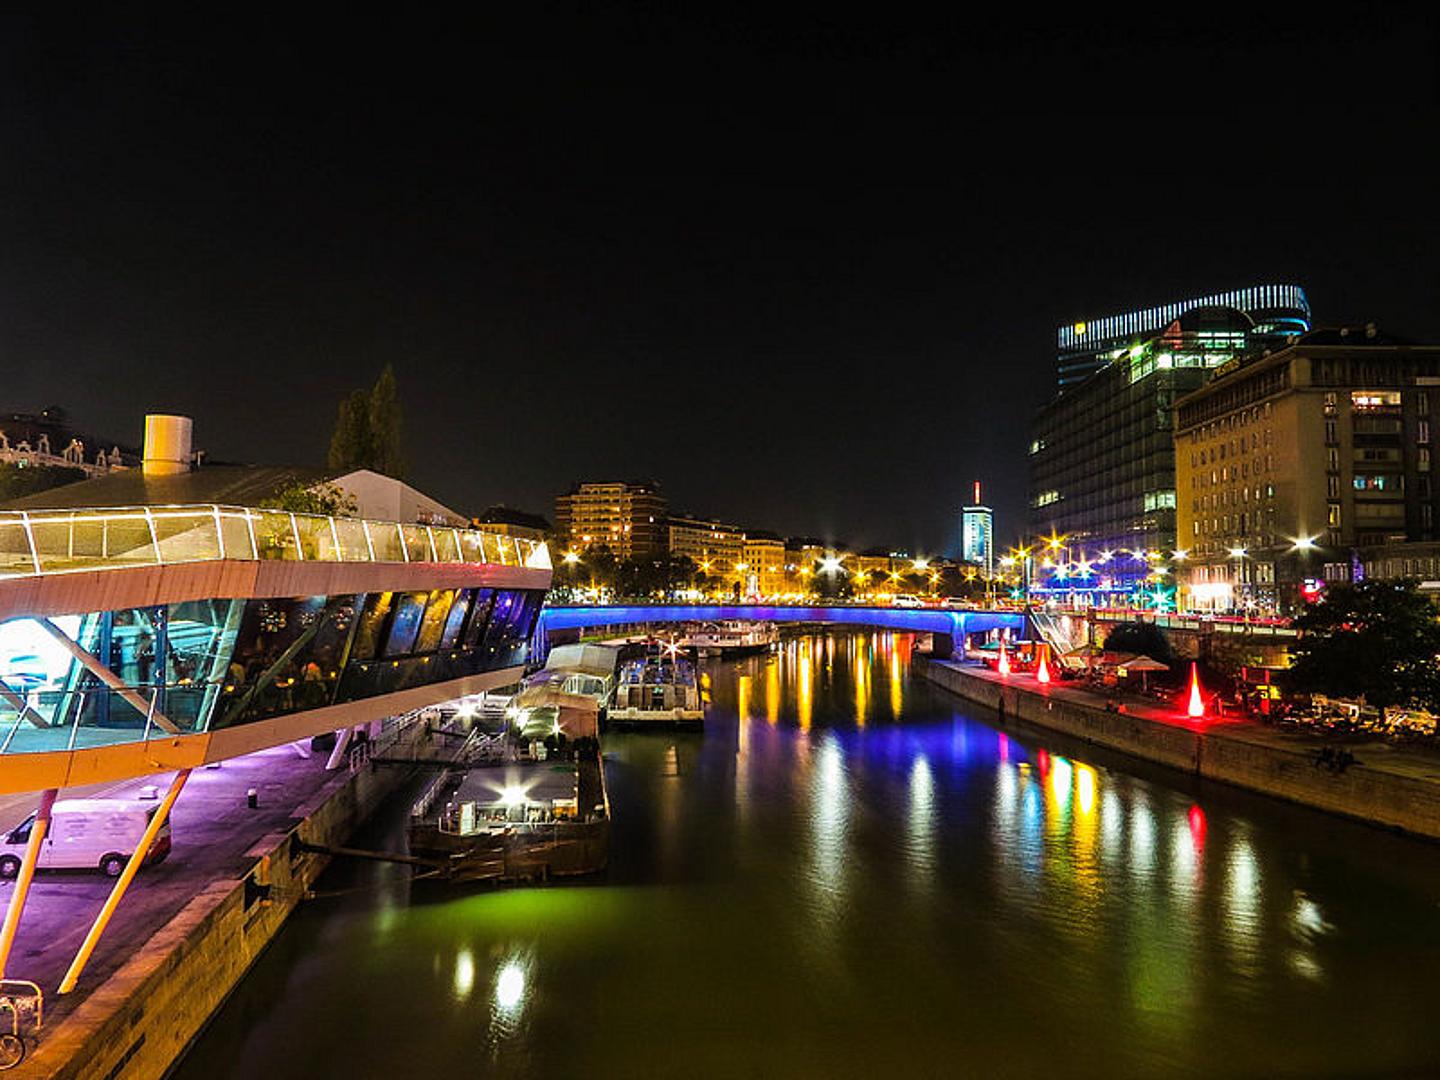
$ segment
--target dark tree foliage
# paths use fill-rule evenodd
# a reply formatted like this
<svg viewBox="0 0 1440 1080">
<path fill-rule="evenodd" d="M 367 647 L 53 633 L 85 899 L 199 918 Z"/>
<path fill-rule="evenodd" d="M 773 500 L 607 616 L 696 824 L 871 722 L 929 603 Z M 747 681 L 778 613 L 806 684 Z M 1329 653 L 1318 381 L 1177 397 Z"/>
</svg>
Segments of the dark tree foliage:
<svg viewBox="0 0 1440 1080">
<path fill-rule="evenodd" d="M 851 597 L 854 591 L 852 576 L 842 570 L 832 571 L 825 570 L 822 563 L 816 562 L 814 566 L 814 572 L 810 579 L 811 586 L 821 599 L 841 599 Z"/>
<path fill-rule="evenodd" d="M 405 466 L 402 449 L 403 435 L 403 417 L 393 368 L 387 364 L 371 390 L 356 389 L 341 402 L 327 458 L 328 467 L 338 472 L 360 469 L 368 469 L 396 478 L 402 478 Z"/>
<path fill-rule="evenodd" d="M 1172 663 L 1173 655 L 1169 642 L 1160 628 L 1151 623 L 1137 621 L 1117 625 L 1105 639 L 1104 648 L 1112 652 L 1143 654 L 1159 662 Z"/>
<path fill-rule="evenodd" d="M 1347 698 L 1362 698 L 1379 709 L 1412 704 L 1433 707 L 1440 703 L 1440 623 L 1435 608 L 1412 580 L 1391 581 L 1369 580 L 1353 585 L 1332 585 L 1321 600 L 1294 621 L 1300 637 L 1292 651 L 1291 683 L 1297 690 Z"/>
<path fill-rule="evenodd" d="M 82 469 L 59 466 L 22 466 L 6 463 L 0 465 L 0 502 L 11 500 L 70 483 L 85 480 L 87 475 Z"/>
<path fill-rule="evenodd" d="M 289 512 L 339 517 L 354 517 L 357 509 L 354 498 L 342 489 L 330 484 L 307 485 L 302 482 L 292 484 L 260 502 L 260 507 L 284 510 Z"/>
</svg>

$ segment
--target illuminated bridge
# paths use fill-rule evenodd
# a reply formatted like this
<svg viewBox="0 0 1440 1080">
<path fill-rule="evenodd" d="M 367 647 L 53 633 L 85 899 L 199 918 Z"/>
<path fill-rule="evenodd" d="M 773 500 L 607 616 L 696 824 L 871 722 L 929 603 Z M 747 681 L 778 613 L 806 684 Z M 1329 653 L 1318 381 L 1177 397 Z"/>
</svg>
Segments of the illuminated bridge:
<svg viewBox="0 0 1440 1080">
<path fill-rule="evenodd" d="M 1025 615 L 1013 611 L 862 606 L 806 606 L 741 604 L 733 605 L 627 605 L 548 607 L 542 611 L 536 634 L 587 627 L 737 620 L 840 624 L 924 632 L 938 635 L 937 648 L 941 652 L 972 635 L 1006 628 L 1018 635 L 1023 631 Z"/>
</svg>

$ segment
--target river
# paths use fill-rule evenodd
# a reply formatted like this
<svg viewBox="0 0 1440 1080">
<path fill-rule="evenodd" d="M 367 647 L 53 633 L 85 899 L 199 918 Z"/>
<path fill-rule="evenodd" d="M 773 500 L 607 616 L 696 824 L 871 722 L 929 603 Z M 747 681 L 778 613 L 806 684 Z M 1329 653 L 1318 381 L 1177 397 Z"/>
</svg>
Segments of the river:
<svg viewBox="0 0 1440 1080">
<path fill-rule="evenodd" d="M 614 823 L 610 869 L 600 881 L 535 888 L 470 888 L 411 882 L 405 867 L 335 864 L 175 1071 L 178 1080 L 510 1076 L 1225 1076 L 1433 1074 L 1440 1070 L 1440 848 L 1161 770 L 1045 734 L 1024 733 L 910 675 L 907 634 L 833 632 L 786 639 L 777 654 L 705 665 L 711 705 L 704 734 L 609 734 L 604 745 Z M 403 799 L 373 823 L 368 843 L 403 844 Z"/>
</svg>

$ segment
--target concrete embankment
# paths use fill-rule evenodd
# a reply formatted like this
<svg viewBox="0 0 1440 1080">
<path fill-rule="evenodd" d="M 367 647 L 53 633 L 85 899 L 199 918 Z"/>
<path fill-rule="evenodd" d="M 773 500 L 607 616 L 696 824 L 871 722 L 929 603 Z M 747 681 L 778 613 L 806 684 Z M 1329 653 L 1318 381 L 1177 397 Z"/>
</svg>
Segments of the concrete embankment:
<svg viewBox="0 0 1440 1080">
<path fill-rule="evenodd" d="M 928 680 L 962 697 L 1001 713 L 1002 719 L 1017 720 L 1182 771 L 1200 778 L 1230 784 L 1314 808 L 1432 839 L 1440 839 L 1440 758 L 1427 751 L 1393 747 L 1379 742 L 1353 747 L 1360 763 L 1339 773 L 1317 766 L 1317 756 L 1325 742 L 1317 737 L 1286 734 L 1252 721 L 1220 721 L 1196 726 L 1144 706 L 1132 706 L 1123 713 L 1112 712 L 1091 692 L 1055 685 L 1043 689 L 1026 675 L 1005 680 L 987 669 L 948 661 L 917 658 L 916 665 Z"/>
<path fill-rule="evenodd" d="M 327 778 L 306 802 L 292 812 L 290 826 L 264 836 L 246 852 L 251 867 L 245 874 L 196 881 L 194 897 L 75 1009 L 42 1034 L 40 1045 L 22 1066 L 23 1075 L 76 1080 L 117 1080 L 161 1077 L 195 1037 L 279 930 L 328 862 L 327 856 L 303 850 L 300 842 L 325 846 L 343 844 L 354 828 L 413 774 L 412 768 L 365 766 Z M 386 752 L 401 755 L 414 753 L 425 737 L 424 724 L 414 724 Z"/>
</svg>

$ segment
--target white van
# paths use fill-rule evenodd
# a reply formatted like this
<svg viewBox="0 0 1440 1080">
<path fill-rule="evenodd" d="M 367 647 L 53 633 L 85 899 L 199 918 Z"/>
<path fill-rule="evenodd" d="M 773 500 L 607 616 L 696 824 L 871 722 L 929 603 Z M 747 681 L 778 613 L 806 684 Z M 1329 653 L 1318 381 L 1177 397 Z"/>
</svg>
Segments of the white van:
<svg viewBox="0 0 1440 1080">
<path fill-rule="evenodd" d="M 152 817 L 159 810 L 159 800 L 73 799 L 56 801 L 53 806 L 50 825 L 38 857 L 37 867 L 43 869 L 71 869 L 98 868 L 111 877 L 118 876 L 139 843 Z M 0 849 L 0 878 L 11 879 L 17 875 L 35 820 L 34 814 L 4 836 Z M 157 864 L 168 855 L 171 847 L 170 821 L 166 818 L 141 865 Z"/>
</svg>

